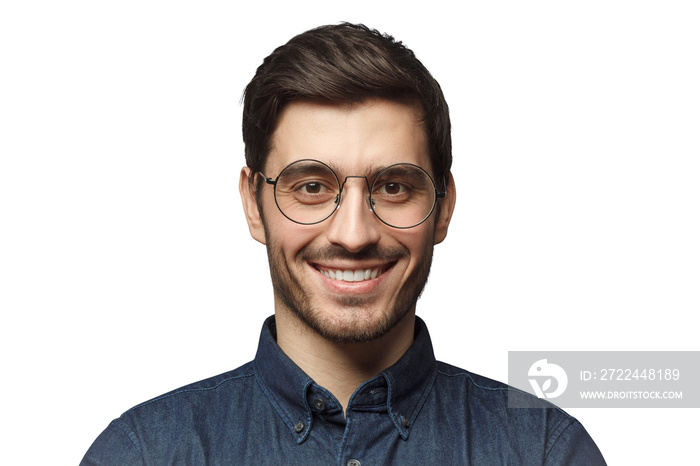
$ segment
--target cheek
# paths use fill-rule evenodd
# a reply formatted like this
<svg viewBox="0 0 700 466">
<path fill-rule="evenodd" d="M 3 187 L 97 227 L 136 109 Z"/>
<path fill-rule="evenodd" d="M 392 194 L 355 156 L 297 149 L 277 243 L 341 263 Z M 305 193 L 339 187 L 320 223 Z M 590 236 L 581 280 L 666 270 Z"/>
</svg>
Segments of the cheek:
<svg viewBox="0 0 700 466">
<path fill-rule="evenodd" d="M 266 240 L 270 248 L 287 260 L 293 259 L 297 251 L 303 247 L 314 235 L 313 228 L 297 224 L 284 217 L 276 206 L 273 195 L 267 195 L 262 199 L 263 205 L 263 221 Z"/>
<path fill-rule="evenodd" d="M 276 219 L 267 223 L 267 237 L 273 247 L 284 257 L 287 262 L 294 262 L 299 251 L 312 242 L 319 236 L 317 228 L 299 225 L 292 222 L 280 215 L 281 219 Z"/>
<path fill-rule="evenodd" d="M 406 230 L 398 230 L 398 233 L 393 235 L 396 240 L 406 247 L 410 251 L 411 257 L 411 262 L 419 262 L 424 258 L 426 251 L 433 246 L 434 227 L 428 220 L 417 227 Z"/>
</svg>

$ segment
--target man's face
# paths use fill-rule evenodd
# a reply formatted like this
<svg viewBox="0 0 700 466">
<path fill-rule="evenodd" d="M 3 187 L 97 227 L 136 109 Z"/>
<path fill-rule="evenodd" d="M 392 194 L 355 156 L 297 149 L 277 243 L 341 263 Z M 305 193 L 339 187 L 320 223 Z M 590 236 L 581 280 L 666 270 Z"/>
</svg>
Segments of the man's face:
<svg viewBox="0 0 700 466">
<path fill-rule="evenodd" d="M 300 225 L 289 220 L 277 209 L 272 185 L 263 185 L 261 198 L 264 226 L 253 210 L 253 195 L 248 193 L 247 215 L 253 236 L 267 246 L 275 297 L 276 311 L 291 313 L 312 329 L 331 341 L 346 342 L 369 341 L 383 336 L 406 315 L 414 312 L 416 302 L 427 280 L 432 258 L 433 245 L 444 238 L 452 208 L 442 209 L 443 221 L 435 221 L 436 212 L 424 223 L 409 229 L 396 229 L 384 224 L 375 217 L 366 201 L 367 187 L 363 178 L 349 178 L 345 184 L 342 202 L 331 218 L 315 225 Z M 303 159 L 315 159 L 332 166 L 341 182 L 351 175 L 366 175 L 371 182 L 378 171 L 390 165 L 404 162 L 421 166 L 434 178 L 427 149 L 425 131 L 420 121 L 421 114 L 416 106 L 381 100 L 374 100 L 355 105 L 335 104 L 302 101 L 289 104 L 283 111 L 272 140 L 272 147 L 263 173 L 273 179 L 290 163 Z M 244 168 L 244 177 L 252 174 Z"/>
</svg>

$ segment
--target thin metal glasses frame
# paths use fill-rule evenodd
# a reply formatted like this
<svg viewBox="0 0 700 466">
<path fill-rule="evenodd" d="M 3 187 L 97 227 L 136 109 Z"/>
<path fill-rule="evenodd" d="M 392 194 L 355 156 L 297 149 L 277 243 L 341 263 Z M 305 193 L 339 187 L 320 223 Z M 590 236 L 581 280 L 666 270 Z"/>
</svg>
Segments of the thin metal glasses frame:
<svg viewBox="0 0 700 466">
<path fill-rule="evenodd" d="M 434 181 L 428 172 L 419 166 L 409 163 L 399 163 L 388 166 L 379 171 L 370 186 L 367 176 L 361 175 L 350 175 L 345 177 L 343 183 L 341 184 L 337 175 L 333 169 L 325 163 L 314 159 L 300 159 L 289 164 L 282 169 L 277 177 L 273 179 L 266 176 L 261 170 L 257 172 L 263 176 L 266 183 L 274 186 L 274 198 L 277 207 L 284 217 L 295 223 L 303 225 L 314 225 L 323 222 L 332 216 L 338 209 L 341 203 L 343 191 L 345 184 L 349 178 L 364 178 L 368 190 L 368 194 L 366 198 L 370 209 L 378 220 L 390 227 L 398 229 L 406 229 L 413 228 L 425 222 L 432 214 L 439 199 L 446 197 L 447 189 L 446 180 L 443 174 L 443 181 L 444 191 L 438 191 Z M 382 174 L 388 170 L 399 165 L 406 165 L 414 167 L 418 169 L 426 175 L 432 184 L 435 194 L 434 200 L 430 210 L 424 218 L 419 222 L 410 226 L 401 227 L 390 224 L 381 218 L 374 208 L 374 201 L 372 198 L 372 191 L 377 180 L 380 179 Z M 336 181 L 339 190 L 335 200 L 335 206 L 331 212 L 325 217 L 317 221 L 311 222 L 300 222 L 290 217 L 282 210 L 277 199 L 277 184 L 282 174 L 291 166 L 301 162 L 312 162 L 321 164 L 329 170 L 333 175 Z"/>
</svg>

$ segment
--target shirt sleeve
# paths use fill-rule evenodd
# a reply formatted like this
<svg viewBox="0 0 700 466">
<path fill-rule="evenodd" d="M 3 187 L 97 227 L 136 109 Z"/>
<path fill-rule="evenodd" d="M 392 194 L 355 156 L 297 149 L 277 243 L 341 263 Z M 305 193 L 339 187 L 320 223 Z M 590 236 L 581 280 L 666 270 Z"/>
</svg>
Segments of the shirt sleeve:
<svg viewBox="0 0 700 466">
<path fill-rule="evenodd" d="M 143 459 L 139 445 L 135 435 L 129 427 L 123 421 L 116 419 L 110 423 L 108 427 L 98 436 L 85 455 L 79 466 L 121 466 L 144 465 Z"/>
<path fill-rule="evenodd" d="M 582 425 L 578 421 L 574 421 L 567 427 L 556 440 L 545 460 L 545 465 L 557 466 L 561 465 L 572 466 L 606 466 L 606 463 L 598 447 Z"/>
</svg>

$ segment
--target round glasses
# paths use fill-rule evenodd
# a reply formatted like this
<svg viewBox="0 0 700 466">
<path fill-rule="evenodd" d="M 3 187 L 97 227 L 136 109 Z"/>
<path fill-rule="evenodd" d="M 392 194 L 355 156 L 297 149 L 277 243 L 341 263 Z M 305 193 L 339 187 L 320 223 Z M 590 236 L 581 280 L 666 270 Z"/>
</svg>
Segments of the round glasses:
<svg viewBox="0 0 700 466">
<path fill-rule="evenodd" d="M 366 176 L 347 176 L 341 184 L 339 178 L 329 166 L 317 160 L 305 159 L 291 163 L 283 169 L 276 179 L 269 178 L 259 171 L 267 183 L 274 186 L 274 196 L 278 208 L 284 216 L 295 223 L 307 225 L 319 223 L 330 217 L 340 207 L 345 183 L 350 178 L 364 178 L 369 193 L 366 197 L 369 208 L 380 221 L 392 227 L 403 229 L 414 227 L 422 223 L 432 214 L 438 199 L 445 197 L 446 193 L 438 191 L 433 180 L 427 172 L 418 166 L 407 163 L 394 164 L 381 170 L 371 184 Z"/>
</svg>

